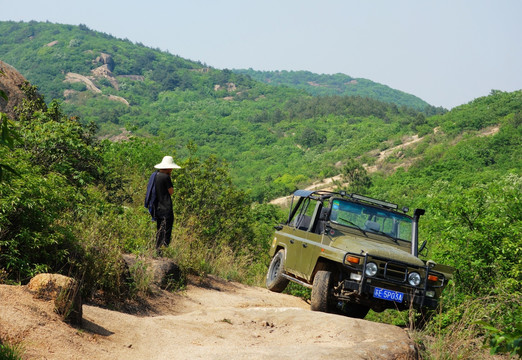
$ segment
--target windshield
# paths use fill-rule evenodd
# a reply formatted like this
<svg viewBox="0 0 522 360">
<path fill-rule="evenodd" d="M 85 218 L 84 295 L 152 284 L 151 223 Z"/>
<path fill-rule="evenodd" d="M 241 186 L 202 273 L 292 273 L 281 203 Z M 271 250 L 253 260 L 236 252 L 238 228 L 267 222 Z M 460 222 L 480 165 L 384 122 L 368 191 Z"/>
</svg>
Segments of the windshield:
<svg viewBox="0 0 522 360">
<path fill-rule="evenodd" d="M 332 210 L 330 216 L 330 221 L 342 225 L 360 229 L 365 232 L 375 233 L 393 237 L 393 238 L 406 241 L 411 241 L 412 233 L 412 220 L 410 217 L 370 206 L 346 201 L 341 199 L 334 199 L 332 202 Z"/>
</svg>

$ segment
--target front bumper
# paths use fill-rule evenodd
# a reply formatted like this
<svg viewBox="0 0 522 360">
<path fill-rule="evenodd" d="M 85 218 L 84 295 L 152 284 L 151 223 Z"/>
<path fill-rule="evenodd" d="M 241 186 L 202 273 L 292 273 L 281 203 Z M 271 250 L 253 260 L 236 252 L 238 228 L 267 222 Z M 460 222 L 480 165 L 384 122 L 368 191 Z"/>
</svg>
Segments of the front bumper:
<svg viewBox="0 0 522 360">
<path fill-rule="evenodd" d="M 351 264 L 345 261 L 343 264 L 349 271 L 360 275 L 360 280 L 352 280 L 348 276 L 342 280 L 336 296 L 341 300 L 353 301 L 355 296 L 357 301 L 368 305 L 377 304 L 382 308 L 407 308 L 412 307 L 420 309 L 426 307 L 434 309 L 438 306 L 438 301 L 436 295 L 441 292 L 436 290 L 444 287 L 446 280 L 443 274 L 431 270 L 429 266 L 421 266 L 402 262 L 368 254 L 364 255 L 347 253 L 345 259 L 349 255 L 358 256 L 363 262 L 357 265 Z M 402 293 L 404 296 L 401 303 L 378 299 L 373 296 L 375 288 L 381 288 Z M 418 286 L 413 286 L 409 284 L 407 280 L 408 274 L 413 271 L 418 272 L 422 278 L 422 283 Z M 375 276 L 369 277 L 365 273 L 366 264 L 371 261 L 378 264 L 379 271 Z M 428 275 L 436 275 L 439 280 L 435 283 L 429 281 Z M 426 296 L 430 292 L 433 296 Z"/>
<path fill-rule="evenodd" d="M 356 293 L 359 302 L 366 303 L 378 303 L 384 307 L 391 308 L 408 308 L 411 306 L 419 309 L 425 307 L 434 309 L 437 307 L 438 303 L 437 299 L 428 297 L 425 295 L 425 291 L 421 291 L 412 288 L 405 291 L 385 284 L 380 284 L 377 286 L 367 283 L 362 284 L 358 282 L 347 280 L 342 281 L 342 290 L 338 296 L 339 300 L 352 300 Z M 404 296 L 402 303 L 388 301 L 375 298 L 373 296 L 375 288 L 383 288 L 394 289 L 393 291 L 403 292 Z"/>
</svg>

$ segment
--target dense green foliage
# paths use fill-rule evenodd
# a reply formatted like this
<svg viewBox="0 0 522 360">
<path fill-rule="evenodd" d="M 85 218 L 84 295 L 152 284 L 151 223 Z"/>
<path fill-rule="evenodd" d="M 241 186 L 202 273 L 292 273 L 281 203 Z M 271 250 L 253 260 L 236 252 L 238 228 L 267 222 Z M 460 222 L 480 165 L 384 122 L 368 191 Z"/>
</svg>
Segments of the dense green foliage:
<svg viewBox="0 0 522 360">
<path fill-rule="evenodd" d="M 30 81 L 39 85 L 46 98 L 67 99 L 62 108 L 70 115 L 78 116 L 84 123 L 93 122 L 99 126 L 101 135 L 115 135 L 125 128 L 136 134 L 157 136 L 176 147 L 180 156 L 189 156 L 185 146 L 191 142 L 197 144 L 199 153 L 206 158 L 216 153 L 228 162 L 234 183 L 249 193 L 252 200 L 261 201 L 286 194 L 306 182 L 335 174 L 335 164 L 363 154 L 382 145 L 384 141 L 398 141 L 403 135 L 419 131 L 419 127 L 426 126 L 426 112 L 422 113 L 393 98 L 406 95 L 387 87 L 386 96 L 381 96 L 383 86 L 375 84 L 376 90 L 351 93 L 352 97 L 331 95 L 312 97 L 304 92 L 286 87 L 276 87 L 253 80 L 249 76 L 226 70 L 221 71 L 137 44 L 92 31 L 85 27 L 32 22 L 28 23 L 0 22 L 0 30 L 4 35 L 0 41 L 0 58 L 14 66 Z M 114 76 L 92 78 L 100 93 L 89 91 L 84 83 L 65 82 L 68 72 L 91 76 L 91 71 L 103 65 L 99 60 L 103 53 L 111 56 L 106 65 Z M 118 96 L 127 100 L 129 105 L 115 100 L 112 96 Z M 413 107 L 424 108 L 426 103 Z"/>
<path fill-rule="evenodd" d="M 250 68 L 249 70 L 241 69 L 233 69 L 236 73 L 248 75 L 253 79 L 277 86 L 281 85 L 304 90 L 308 93 L 315 96 L 336 95 L 370 97 L 384 102 L 393 103 L 402 106 L 406 106 L 425 111 L 431 116 L 438 112 L 444 112 L 443 108 L 434 108 L 427 103 L 416 96 L 392 89 L 388 86 L 376 83 L 370 80 L 359 78 L 353 78 L 347 75 L 339 73 L 331 75 L 323 74 L 317 74 L 307 71 L 257 71 Z"/>
<path fill-rule="evenodd" d="M 0 343 L 0 359 L 5 360 L 17 360 L 22 358 L 20 354 L 21 352 L 15 347 L 8 345 Z"/>
<path fill-rule="evenodd" d="M 53 268 L 59 268 L 66 264 L 68 257 L 76 251 L 71 231 L 66 225 L 65 220 L 73 221 L 79 213 L 72 210 L 84 204 L 86 195 L 82 185 L 100 183 L 103 177 L 98 170 L 99 157 L 95 146 L 94 133 L 83 128 L 75 119 L 64 117 L 54 101 L 48 108 L 32 88 L 27 89 L 28 98 L 20 108 L 19 128 L 20 142 L 13 149 L 1 148 L 2 159 L 17 172 L 4 175 L 3 184 L 0 188 L 0 258 L 3 268 L 12 272 L 17 279 L 22 280 L 37 273 Z"/>
<path fill-rule="evenodd" d="M 16 173 L 7 173 L 1 181 L 0 192 L 0 267 L 4 281 L 25 282 L 39 272 L 59 272 L 72 275 L 82 280 L 84 296 L 90 297 L 101 291 L 108 301 L 120 301 L 135 295 L 135 290 L 143 288 L 127 280 L 121 258 L 121 253 L 151 254 L 155 229 L 143 205 L 144 189 L 148 176 L 164 151 L 175 155 L 175 149 L 160 145 L 156 140 L 139 139 L 118 143 L 97 140 L 94 136 L 95 127 L 82 125 L 75 117 L 66 117 L 56 101 L 47 106 L 34 87 L 27 86 L 23 89 L 27 97 L 18 110 L 17 122 L 21 140 L 11 148 L 1 147 L 2 158 Z M 180 261 L 186 271 L 199 273 L 211 271 L 217 261 L 222 261 L 222 254 L 228 254 L 228 266 L 219 274 L 237 279 L 243 277 L 248 265 L 261 260 L 265 263 L 270 232 L 267 228 L 277 221 L 278 215 L 273 206 L 259 205 L 252 207 L 247 196 L 232 183 L 226 165 L 215 157 L 200 159 L 196 154 L 196 146 L 190 145 L 190 157 L 177 162 L 183 167 L 172 176 L 177 189 L 173 196 L 176 207 L 174 242 L 189 247 L 185 253 L 173 248 L 169 254 Z M 240 264 L 237 271 L 227 273 L 230 264 Z M 194 262 L 195 255 L 201 256 Z"/>
</svg>

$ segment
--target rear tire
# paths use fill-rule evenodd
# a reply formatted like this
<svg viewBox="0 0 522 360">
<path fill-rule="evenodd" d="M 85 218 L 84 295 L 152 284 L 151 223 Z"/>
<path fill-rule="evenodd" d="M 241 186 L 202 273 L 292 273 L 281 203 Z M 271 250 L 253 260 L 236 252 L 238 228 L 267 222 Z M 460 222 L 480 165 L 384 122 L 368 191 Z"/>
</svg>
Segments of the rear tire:
<svg viewBox="0 0 522 360">
<path fill-rule="evenodd" d="M 331 308 L 330 292 L 332 280 L 332 273 L 329 271 L 319 270 L 316 274 L 314 278 L 311 296 L 311 310 L 314 311 L 328 312 Z"/>
<path fill-rule="evenodd" d="M 268 270 L 266 280 L 266 287 L 271 291 L 276 292 L 280 292 L 284 291 L 290 281 L 282 276 L 284 269 L 284 262 L 285 254 L 283 249 L 280 249 L 273 257 Z"/>
</svg>

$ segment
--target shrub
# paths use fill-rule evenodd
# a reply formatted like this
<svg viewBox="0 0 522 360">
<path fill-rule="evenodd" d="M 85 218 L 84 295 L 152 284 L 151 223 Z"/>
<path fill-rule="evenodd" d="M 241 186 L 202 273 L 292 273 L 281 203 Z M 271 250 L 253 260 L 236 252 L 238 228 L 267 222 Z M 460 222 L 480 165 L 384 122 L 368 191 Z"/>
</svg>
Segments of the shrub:
<svg viewBox="0 0 522 360">
<path fill-rule="evenodd" d="M 17 346 L 13 346 L 8 344 L 2 344 L 0 341 L 0 359 L 3 360 L 18 360 L 22 359 L 22 353 L 21 349 Z"/>
</svg>

